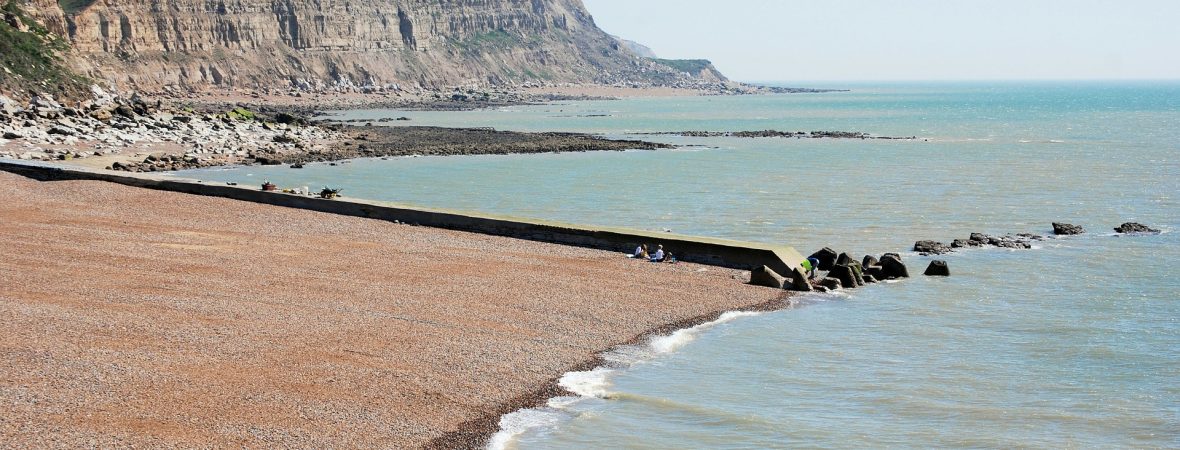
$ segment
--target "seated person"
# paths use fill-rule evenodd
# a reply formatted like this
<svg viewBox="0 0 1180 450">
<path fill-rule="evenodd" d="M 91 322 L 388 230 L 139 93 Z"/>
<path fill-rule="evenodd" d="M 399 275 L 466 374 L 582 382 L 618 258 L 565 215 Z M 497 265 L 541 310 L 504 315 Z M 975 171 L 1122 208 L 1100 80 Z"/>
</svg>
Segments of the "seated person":
<svg viewBox="0 0 1180 450">
<path fill-rule="evenodd" d="M 651 255 L 650 262 L 663 262 L 665 258 L 665 253 L 662 245 L 658 245 L 658 247 L 655 253 Z"/>
<path fill-rule="evenodd" d="M 637 247 L 633 255 L 630 256 L 633 258 L 639 258 L 648 259 L 649 257 L 646 244 L 642 244 Z"/>
</svg>

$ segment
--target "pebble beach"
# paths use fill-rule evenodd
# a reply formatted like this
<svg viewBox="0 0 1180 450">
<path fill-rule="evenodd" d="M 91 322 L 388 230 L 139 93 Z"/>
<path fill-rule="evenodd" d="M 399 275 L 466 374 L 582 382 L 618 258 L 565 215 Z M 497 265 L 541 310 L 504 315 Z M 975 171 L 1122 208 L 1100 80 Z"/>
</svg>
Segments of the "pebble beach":
<svg viewBox="0 0 1180 450">
<path fill-rule="evenodd" d="M 0 355 L 0 442 L 17 447 L 300 447 L 341 448 L 480 447 L 495 430 L 500 415 L 562 393 L 554 381 L 565 372 L 596 366 L 600 352 L 660 332 L 710 320 L 725 310 L 778 308 L 790 304 L 783 291 L 745 285 L 747 272 L 690 264 L 656 264 L 627 259 L 623 254 L 435 229 L 89 181 L 39 182 L 0 171 L 0 250 Z"/>
</svg>

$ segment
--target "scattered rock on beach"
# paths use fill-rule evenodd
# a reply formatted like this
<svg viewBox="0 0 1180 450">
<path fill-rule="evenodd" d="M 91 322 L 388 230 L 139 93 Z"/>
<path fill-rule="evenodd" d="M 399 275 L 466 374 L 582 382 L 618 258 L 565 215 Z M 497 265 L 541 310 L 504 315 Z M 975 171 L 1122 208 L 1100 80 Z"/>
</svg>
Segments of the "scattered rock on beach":
<svg viewBox="0 0 1180 450">
<path fill-rule="evenodd" d="M 1055 235 L 1074 235 L 1081 234 L 1085 232 L 1083 227 L 1067 223 L 1063 223 L 1053 222 L 1052 224 L 1053 230 Z"/>
<path fill-rule="evenodd" d="M 924 273 L 924 275 L 929 276 L 949 276 L 950 274 L 948 265 L 946 261 L 942 260 L 934 260 L 929 264 Z"/>
<path fill-rule="evenodd" d="M 785 282 L 785 278 L 775 272 L 767 266 L 762 266 L 751 271 L 751 274 L 749 284 L 774 288 L 783 289 Z"/>
<path fill-rule="evenodd" d="M 806 274 L 801 268 L 797 267 L 792 269 L 790 276 L 789 285 L 785 285 L 784 287 L 795 291 L 808 292 L 812 291 L 813 287 L 809 281 Z"/>
<path fill-rule="evenodd" d="M 1143 224 L 1132 222 L 1127 222 L 1114 229 L 1117 233 L 1128 234 L 1156 234 L 1160 233 L 1160 230 L 1152 228 Z"/>
</svg>

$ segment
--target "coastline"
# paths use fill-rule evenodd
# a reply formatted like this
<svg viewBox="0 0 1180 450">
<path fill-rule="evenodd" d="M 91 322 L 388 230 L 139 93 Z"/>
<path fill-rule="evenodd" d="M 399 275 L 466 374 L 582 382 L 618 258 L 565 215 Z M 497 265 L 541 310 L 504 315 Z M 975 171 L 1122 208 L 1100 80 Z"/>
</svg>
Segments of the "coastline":
<svg viewBox="0 0 1180 450">
<path fill-rule="evenodd" d="M 521 395 L 498 405 L 485 415 L 460 425 L 460 429 L 431 440 L 424 448 L 485 448 L 492 436 L 501 431 L 500 419 L 507 414 L 526 409 L 542 407 L 551 399 L 576 394 L 559 385 L 560 380 L 569 373 L 587 371 L 608 366 L 603 354 L 620 347 L 636 346 L 653 338 L 717 321 L 723 314 L 731 312 L 764 312 L 781 310 L 794 306 L 792 298 L 798 293 L 782 290 L 779 297 L 749 305 L 719 310 L 657 326 L 638 334 L 631 338 L 599 350 L 591 358 L 574 365 L 552 378 L 541 388 L 533 392 Z"/>
<path fill-rule="evenodd" d="M 1 208 L 6 231 L 0 235 L 17 254 L 0 266 L 0 280 L 15 288 L 0 304 L 13 315 L 12 325 L 3 332 L 12 363 L 6 370 L 4 391 L 42 399 L 40 407 L 26 409 L 17 401 L 6 414 L 27 425 L 20 429 L 0 428 L 4 440 L 24 442 L 48 426 L 61 441 L 182 445 L 195 442 L 246 442 L 295 445 L 334 444 L 365 447 L 480 444 L 497 431 L 499 415 L 551 398 L 561 373 L 601 363 L 602 351 L 656 334 L 705 322 L 728 310 L 786 306 L 786 292 L 746 285 L 741 271 L 689 264 L 671 265 L 642 263 L 614 253 L 417 227 L 87 181 L 39 182 L 0 172 L 6 195 L 16 200 Z M 325 408 L 329 417 L 355 417 L 343 431 L 325 417 L 305 414 Z M 85 371 L 101 374 L 103 398 L 89 398 L 96 382 Z M 103 360 L 109 356 L 123 362 L 115 374 Z M 81 360 L 62 365 L 76 350 L 83 350 Z M 245 426 L 261 429 L 262 434 L 243 432 Z M 128 423 L 154 424 L 145 429 Z M 388 436 L 393 428 L 406 434 Z"/>
</svg>

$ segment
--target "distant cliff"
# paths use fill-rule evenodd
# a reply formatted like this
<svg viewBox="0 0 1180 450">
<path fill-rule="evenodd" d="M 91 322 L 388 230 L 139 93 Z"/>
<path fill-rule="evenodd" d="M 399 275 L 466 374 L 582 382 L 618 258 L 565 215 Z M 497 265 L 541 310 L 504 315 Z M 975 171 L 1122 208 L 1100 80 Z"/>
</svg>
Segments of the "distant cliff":
<svg viewBox="0 0 1180 450">
<path fill-rule="evenodd" d="M 107 80 L 127 88 L 155 91 L 171 87 L 200 90 L 204 88 L 381 90 L 399 88 L 438 88 L 450 86 L 499 86 L 551 82 L 654 84 L 662 85 L 717 81 L 717 76 L 702 77 L 635 54 L 598 28 L 580 0 L 61 0 L 60 4 L 45 0 L 18 0 L 19 4 L 49 30 L 65 38 L 71 49 L 64 57 L 81 74 L 97 80 Z"/>
</svg>

